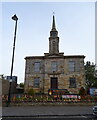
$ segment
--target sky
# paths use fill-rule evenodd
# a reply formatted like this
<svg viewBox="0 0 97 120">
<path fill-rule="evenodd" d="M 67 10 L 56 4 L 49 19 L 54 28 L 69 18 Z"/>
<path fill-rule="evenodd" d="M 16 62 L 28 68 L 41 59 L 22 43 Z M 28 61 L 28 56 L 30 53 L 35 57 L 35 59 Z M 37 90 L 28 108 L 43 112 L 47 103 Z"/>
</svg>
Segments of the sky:
<svg viewBox="0 0 97 120">
<path fill-rule="evenodd" d="M 18 17 L 18 25 L 17 29 L 16 42 L 15 55 L 14 62 L 13 75 L 19 76 L 18 77 L 18 83 L 23 82 L 24 82 L 25 72 L 25 59 L 23 59 L 27 56 L 43 56 L 44 54 L 49 52 L 49 40 L 50 32 L 52 25 L 53 11 L 55 14 L 56 29 L 58 30 L 59 42 L 59 50 L 60 52 L 64 52 L 64 55 L 84 55 L 86 56 L 85 61 L 90 61 L 95 63 L 95 2 L 3 2 L 2 5 L 2 38 L 0 47 L 1 51 L 1 55 L 0 57 L 1 61 L 0 70 L 0 74 L 4 74 L 4 76 L 10 75 L 12 56 L 13 42 L 14 38 L 15 20 L 14 22 L 11 18 L 15 13 Z"/>
</svg>

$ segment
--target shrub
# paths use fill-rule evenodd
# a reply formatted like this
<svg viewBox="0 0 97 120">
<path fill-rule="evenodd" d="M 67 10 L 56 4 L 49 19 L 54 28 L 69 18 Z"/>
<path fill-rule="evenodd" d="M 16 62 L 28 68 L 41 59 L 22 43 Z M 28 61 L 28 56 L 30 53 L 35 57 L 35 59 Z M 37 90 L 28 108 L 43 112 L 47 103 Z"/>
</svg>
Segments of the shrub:
<svg viewBox="0 0 97 120">
<path fill-rule="evenodd" d="M 30 95 L 34 96 L 35 95 L 35 91 L 33 89 L 29 89 L 28 91 L 28 95 Z"/>
<path fill-rule="evenodd" d="M 85 87 L 81 87 L 79 91 L 79 95 L 82 96 L 86 95 L 86 90 L 83 88 Z"/>
</svg>

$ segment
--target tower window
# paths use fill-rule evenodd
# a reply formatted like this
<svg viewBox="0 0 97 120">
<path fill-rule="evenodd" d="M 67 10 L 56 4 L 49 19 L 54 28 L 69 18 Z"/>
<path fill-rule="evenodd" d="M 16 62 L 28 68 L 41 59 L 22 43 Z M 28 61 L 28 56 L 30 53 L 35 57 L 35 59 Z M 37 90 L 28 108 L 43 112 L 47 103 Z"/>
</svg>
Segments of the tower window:
<svg viewBox="0 0 97 120">
<path fill-rule="evenodd" d="M 58 36 L 57 35 L 56 32 L 53 32 L 52 35 L 54 37 Z"/>
<path fill-rule="evenodd" d="M 54 32 L 54 31 L 50 33 L 50 36 L 53 37 L 57 37 L 57 32 Z"/>
<path fill-rule="evenodd" d="M 53 52 L 57 51 L 56 50 L 56 43 L 57 42 L 53 41 Z"/>
</svg>

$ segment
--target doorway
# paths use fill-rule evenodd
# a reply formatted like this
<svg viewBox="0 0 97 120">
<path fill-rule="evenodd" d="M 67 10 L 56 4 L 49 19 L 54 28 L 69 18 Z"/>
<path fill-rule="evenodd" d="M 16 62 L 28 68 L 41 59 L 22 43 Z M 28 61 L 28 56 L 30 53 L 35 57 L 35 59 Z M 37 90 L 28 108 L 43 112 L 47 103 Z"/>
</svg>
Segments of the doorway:
<svg viewBox="0 0 97 120">
<path fill-rule="evenodd" d="M 51 89 L 58 89 L 58 78 L 56 77 L 51 77 Z"/>
</svg>

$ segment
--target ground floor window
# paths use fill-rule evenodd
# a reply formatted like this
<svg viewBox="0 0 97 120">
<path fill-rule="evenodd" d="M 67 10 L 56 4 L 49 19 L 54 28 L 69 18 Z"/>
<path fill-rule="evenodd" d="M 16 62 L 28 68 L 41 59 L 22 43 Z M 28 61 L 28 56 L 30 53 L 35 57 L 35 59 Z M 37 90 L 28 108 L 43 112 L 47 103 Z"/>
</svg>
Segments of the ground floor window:
<svg viewBox="0 0 97 120">
<path fill-rule="evenodd" d="M 35 78 L 34 81 L 34 86 L 35 88 L 39 88 L 40 84 L 40 78 Z"/>
<path fill-rule="evenodd" d="M 76 88 L 76 78 L 73 78 L 73 77 L 69 79 L 70 85 L 69 87 L 72 88 Z"/>
</svg>

